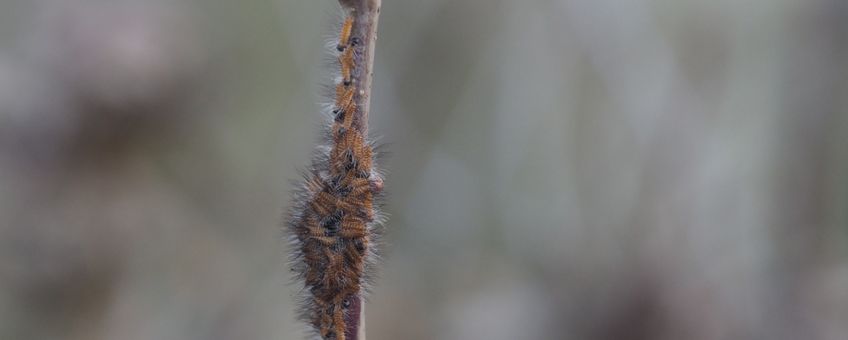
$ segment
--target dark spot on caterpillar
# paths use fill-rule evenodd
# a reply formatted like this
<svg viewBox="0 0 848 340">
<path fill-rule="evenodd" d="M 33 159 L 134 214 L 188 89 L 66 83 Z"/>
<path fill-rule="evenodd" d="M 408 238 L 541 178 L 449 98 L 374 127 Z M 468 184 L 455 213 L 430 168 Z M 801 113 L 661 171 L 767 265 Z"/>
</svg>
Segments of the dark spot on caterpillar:
<svg viewBox="0 0 848 340">
<path fill-rule="evenodd" d="M 346 87 L 351 85 L 352 81 L 350 79 L 347 79 L 343 80 L 343 85 L 346 86 Z"/>
<path fill-rule="evenodd" d="M 329 331 L 326 335 L 325 337 L 328 339 L 335 339 L 335 332 L 331 331 Z"/>
<path fill-rule="evenodd" d="M 333 110 L 333 114 L 335 114 L 334 121 L 338 123 L 342 122 L 344 119 L 344 115 L 345 113 L 343 109 L 341 108 L 337 108 Z"/>
<path fill-rule="evenodd" d="M 361 39 L 358 37 L 353 37 L 350 42 L 351 46 L 356 46 L 360 44 L 361 44 Z"/>
<path fill-rule="evenodd" d="M 339 228 L 338 224 L 329 224 L 324 227 L 328 230 L 325 231 L 325 235 L 329 237 L 332 237 L 336 235 L 339 229 Z"/>
<path fill-rule="evenodd" d="M 325 218 L 321 222 L 321 227 L 325 228 L 326 230 L 325 234 L 328 236 L 334 236 L 338 232 L 343 214 L 341 210 L 337 210 L 331 215 Z"/>
<path fill-rule="evenodd" d="M 345 46 L 340 44 L 339 43 L 336 47 L 337 51 L 341 52 L 345 50 Z"/>
<path fill-rule="evenodd" d="M 350 171 L 354 169 L 356 165 L 356 163 L 353 157 L 353 152 L 350 150 L 346 150 L 344 157 L 345 155 L 344 170 L 346 171 Z"/>
<path fill-rule="evenodd" d="M 345 298 L 342 302 L 343 309 L 344 308 L 349 308 L 351 304 L 350 299 L 351 298 Z"/>
<path fill-rule="evenodd" d="M 361 219 L 365 221 L 371 222 L 373 219 L 368 209 L 363 207 L 357 209 L 356 216 Z"/>
<path fill-rule="evenodd" d="M 361 239 L 355 239 L 354 242 L 354 246 L 357 251 L 361 254 L 366 250 L 365 244 L 363 240 Z"/>
<path fill-rule="evenodd" d="M 329 189 L 334 189 L 339 187 L 341 180 L 340 176 L 332 176 L 334 177 L 330 178 L 328 185 Z M 332 190 L 328 190 L 326 191 L 332 194 Z"/>
<path fill-rule="evenodd" d="M 345 197 L 349 195 L 351 191 L 351 188 L 346 186 L 341 186 L 336 189 L 336 197 Z"/>
</svg>

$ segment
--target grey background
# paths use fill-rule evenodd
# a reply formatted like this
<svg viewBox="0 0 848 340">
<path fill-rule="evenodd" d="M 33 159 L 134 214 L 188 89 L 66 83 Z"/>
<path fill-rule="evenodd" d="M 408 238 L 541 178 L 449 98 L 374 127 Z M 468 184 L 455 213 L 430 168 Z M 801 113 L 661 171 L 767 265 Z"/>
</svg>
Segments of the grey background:
<svg viewBox="0 0 848 340">
<path fill-rule="evenodd" d="M 371 115 L 372 129 L 392 154 L 380 164 L 387 171 L 388 215 L 384 265 L 367 308 L 369 339 L 842 339 L 848 332 L 848 26 L 848 3 L 839 0 L 655 1 L 642 0 L 384 0 Z M 289 201 L 290 182 L 307 163 L 318 132 L 321 85 L 327 81 L 325 45 L 339 9 L 333 0 L 167 1 L 9 0 L 0 2 L 0 339 L 299 339 L 303 333 L 292 312 L 296 285 L 289 285 L 281 220 Z"/>
</svg>

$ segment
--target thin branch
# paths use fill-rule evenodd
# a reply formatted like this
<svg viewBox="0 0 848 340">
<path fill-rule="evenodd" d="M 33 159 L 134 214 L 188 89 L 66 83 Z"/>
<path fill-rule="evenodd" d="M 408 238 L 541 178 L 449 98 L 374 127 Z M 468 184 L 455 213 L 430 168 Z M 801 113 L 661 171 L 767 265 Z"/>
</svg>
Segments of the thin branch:
<svg viewBox="0 0 848 340">
<path fill-rule="evenodd" d="M 336 83 L 333 107 L 333 119 L 329 122 L 324 147 L 318 148 L 311 169 L 296 194 L 289 224 L 293 243 L 293 270 L 304 282 L 305 299 L 302 308 L 302 318 L 311 325 L 318 336 L 325 340 L 365 340 L 364 303 L 362 298 L 376 258 L 375 250 L 379 226 L 382 220 L 379 216 L 379 199 L 383 184 L 379 171 L 375 170 L 373 144 L 368 138 L 368 119 L 377 25 L 380 9 L 380 0 L 338 0 L 346 13 L 336 48 L 340 74 Z"/>
<path fill-rule="evenodd" d="M 354 99 L 356 110 L 353 118 L 354 128 L 358 129 L 363 136 L 368 136 L 368 118 L 370 110 L 370 103 L 373 75 L 373 68 L 377 36 L 378 23 L 381 7 L 381 0 L 339 0 L 340 4 L 347 10 L 353 19 L 352 34 L 353 39 L 360 39 L 364 44 L 354 44 L 354 63 L 355 67 L 352 74 L 352 80 L 357 90 Z M 349 340 L 365 340 L 365 306 L 361 296 L 354 301 L 349 309 L 345 322 L 345 337 Z"/>
<path fill-rule="evenodd" d="M 352 36 L 360 38 L 364 43 L 354 47 L 356 51 L 354 64 L 358 66 L 353 75 L 353 82 L 357 84 L 358 92 L 355 98 L 356 106 L 359 110 L 354 118 L 354 125 L 366 136 L 369 128 L 367 122 L 370 109 L 370 102 L 373 73 L 373 67 L 377 35 L 378 22 L 381 6 L 381 0 L 339 0 L 340 4 L 347 10 L 354 19 Z"/>
</svg>

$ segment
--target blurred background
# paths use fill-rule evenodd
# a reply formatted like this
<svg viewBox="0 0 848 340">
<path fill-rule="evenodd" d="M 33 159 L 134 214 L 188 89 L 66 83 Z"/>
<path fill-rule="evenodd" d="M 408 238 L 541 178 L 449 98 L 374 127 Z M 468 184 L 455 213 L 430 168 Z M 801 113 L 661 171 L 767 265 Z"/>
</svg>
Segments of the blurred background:
<svg viewBox="0 0 848 340">
<path fill-rule="evenodd" d="M 384 266 L 367 308 L 368 339 L 843 339 L 848 332 L 848 2 L 841 0 L 525 0 L 384 0 L 371 117 L 373 132 L 392 154 L 380 164 L 387 171 L 388 215 Z M 0 339 L 302 339 L 304 326 L 295 321 L 293 301 L 299 286 L 290 284 L 281 221 L 289 202 L 290 183 L 308 163 L 320 122 L 321 84 L 327 82 L 325 45 L 339 11 L 334 0 L 113 0 L 7 0 L 0 2 Z"/>
</svg>

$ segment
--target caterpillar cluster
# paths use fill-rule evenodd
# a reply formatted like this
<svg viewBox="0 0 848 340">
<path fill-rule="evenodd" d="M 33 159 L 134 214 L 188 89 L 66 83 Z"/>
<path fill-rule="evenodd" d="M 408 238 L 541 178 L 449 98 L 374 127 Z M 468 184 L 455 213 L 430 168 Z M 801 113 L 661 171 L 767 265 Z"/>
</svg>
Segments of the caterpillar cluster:
<svg viewBox="0 0 848 340">
<path fill-rule="evenodd" d="M 289 228 L 293 251 L 291 268 L 304 283 L 301 315 L 322 339 L 355 340 L 359 331 L 362 308 L 362 298 L 376 259 L 374 248 L 381 219 L 376 207 L 383 185 L 382 175 L 374 169 L 375 155 L 373 143 L 367 140 L 367 117 L 362 111 L 365 88 L 362 80 L 368 71 L 364 69 L 366 32 L 358 25 L 355 10 L 348 9 L 333 50 L 338 70 L 338 76 L 334 88 L 332 109 L 324 136 L 323 145 L 318 148 L 310 168 L 295 195 L 293 207 L 289 222 Z"/>
</svg>

